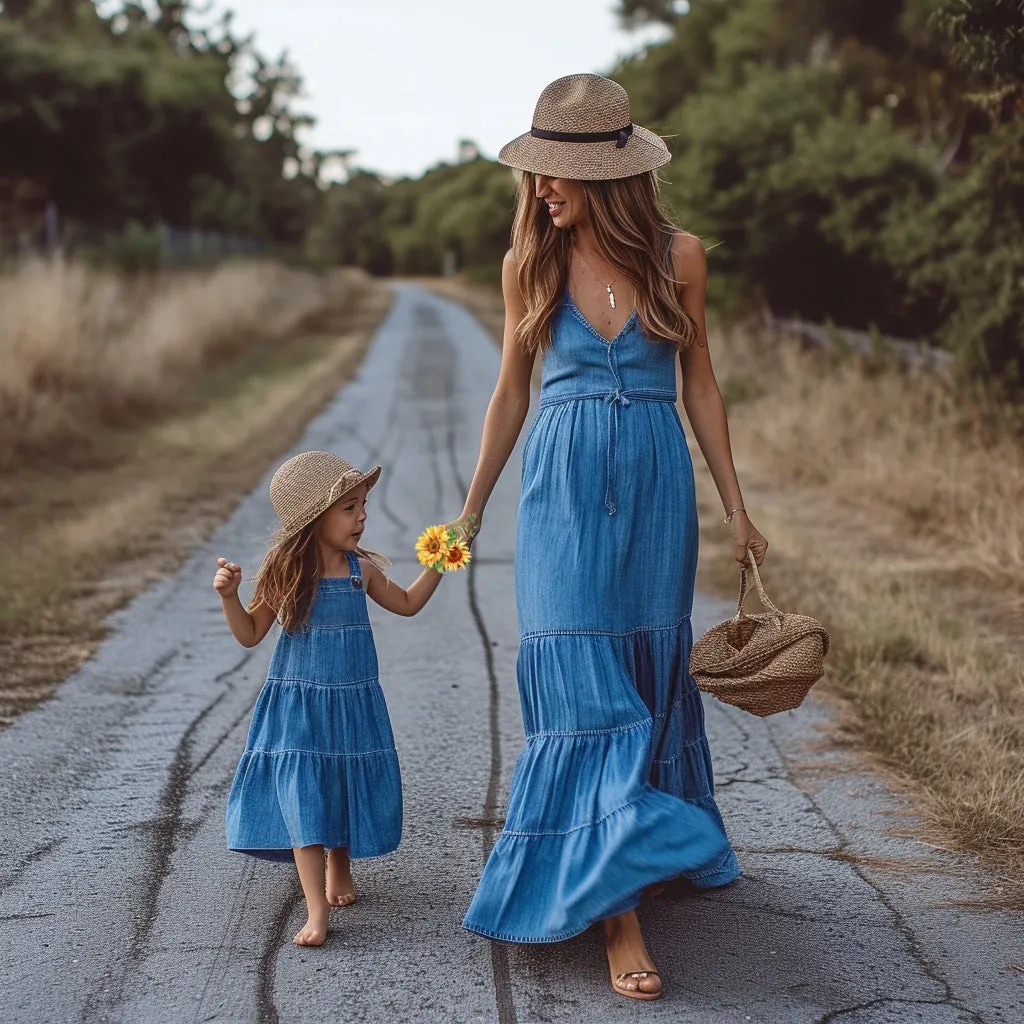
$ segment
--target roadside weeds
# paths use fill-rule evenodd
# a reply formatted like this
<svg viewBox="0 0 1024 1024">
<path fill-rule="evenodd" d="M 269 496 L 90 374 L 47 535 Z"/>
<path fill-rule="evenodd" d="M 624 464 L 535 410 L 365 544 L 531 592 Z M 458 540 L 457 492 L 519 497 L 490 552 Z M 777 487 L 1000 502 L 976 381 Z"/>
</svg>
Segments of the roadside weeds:
<svg viewBox="0 0 1024 1024">
<path fill-rule="evenodd" d="M 279 312 L 278 329 L 226 343 L 218 360 L 196 362 L 188 382 L 171 375 L 177 395 L 165 409 L 150 410 L 141 421 L 87 424 L 73 443 L 61 442 L 10 458 L 0 480 L 0 587 L 6 596 L 0 616 L 0 726 L 36 703 L 91 656 L 105 634 L 104 618 L 159 578 L 173 571 L 262 477 L 268 465 L 294 444 L 304 428 L 355 370 L 390 303 L 390 293 L 360 273 L 345 273 L 324 290 L 309 282 L 298 295 L 299 309 Z"/>
</svg>

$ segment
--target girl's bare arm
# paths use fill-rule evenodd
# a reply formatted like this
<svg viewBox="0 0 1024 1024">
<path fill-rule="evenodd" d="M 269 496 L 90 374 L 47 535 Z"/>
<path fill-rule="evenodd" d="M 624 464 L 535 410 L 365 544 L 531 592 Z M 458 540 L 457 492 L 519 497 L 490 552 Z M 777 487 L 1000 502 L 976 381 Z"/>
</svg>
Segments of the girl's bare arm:
<svg viewBox="0 0 1024 1024">
<path fill-rule="evenodd" d="M 246 610 L 238 597 L 238 587 L 242 578 L 242 572 L 239 566 L 223 558 L 219 558 L 213 586 L 221 598 L 224 614 L 233 635 L 242 646 L 252 648 L 262 641 L 271 627 L 276 617 L 273 611 L 265 605 L 261 604 L 251 613 Z"/>
<path fill-rule="evenodd" d="M 426 569 L 420 575 L 408 588 L 404 589 L 388 578 L 370 562 L 360 559 L 368 596 L 385 609 L 399 615 L 410 616 L 417 614 L 426 604 L 439 585 L 442 575 L 433 569 Z"/>
</svg>

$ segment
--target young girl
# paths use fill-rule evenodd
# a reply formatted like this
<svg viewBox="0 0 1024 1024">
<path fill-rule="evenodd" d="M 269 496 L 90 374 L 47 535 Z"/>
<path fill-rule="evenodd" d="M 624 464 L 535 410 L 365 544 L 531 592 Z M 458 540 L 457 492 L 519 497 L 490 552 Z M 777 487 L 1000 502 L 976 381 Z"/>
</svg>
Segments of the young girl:
<svg viewBox="0 0 1024 1024">
<path fill-rule="evenodd" d="M 254 594 L 247 610 L 238 599 L 241 567 L 220 557 L 213 584 L 234 637 L 246 648 L 259 644 L 277 619 L 282 626 L 265 685 L 257 700 L 246 744 L 229 795 L 225 822 L 229 849 L 274 860 L 294 859 L 307 905 L 308 921 L 294 937 L 295 944 L 315 946 L 325 942 L 331 906 L 344 907 L 355 901 L 349 858 L 381 856 L 398 848 L 403 823 L 399 766 L 384 696 L 377 678 L 377 659 L 366 607 L 366 594 L 387 610 L 410 617 L 422 609 L 437 587 L 442 575 L 429 568 L 406 590 L 389 581 L 381 570 L 392 564 L 382 556 L 359 546 L 366 518 L 367 494 L 380 477 L 380 466 L 364 473 L 329 452 L 300 453 L 282 465 L 271 480 L 270 497 L 282 526 L 257 575 Z"/>
</svg>

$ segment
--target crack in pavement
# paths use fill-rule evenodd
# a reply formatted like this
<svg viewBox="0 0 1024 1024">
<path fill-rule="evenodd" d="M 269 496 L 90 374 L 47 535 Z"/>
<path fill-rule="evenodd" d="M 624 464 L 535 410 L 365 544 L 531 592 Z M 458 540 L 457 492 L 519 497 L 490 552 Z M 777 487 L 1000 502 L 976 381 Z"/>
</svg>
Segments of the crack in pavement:
<svg viewBox="0 0 1024 1024">
<path fill-rule="evenodd" d="M 110 690 L 120 695 L 129 697 L 141 696 L 149 692 L 150 684 L 155 680 L 161 677 L 166 668 L 172 664 L 181 655 L 181 650 L 176 648 L 167 652 L 153 662 L 145 673 L 122 677 L 117 682 L 120 688 Z"/>
<path fill-rule="evenodd" d="M 195 734 L 202 723 L 227 697 L 233 686 L 229 679 L 252 657 L 248 651 L 236 665 L 215 677 L 215 681 L 228 681 L 228 685 L 193 717 L 181 735 L 173 755 L 164 786 L 157 803 L 157 815 L 140 829 L 148 833 L 147 850 L 142 861 L 150 866 L 140 884 L 140 894 L 134 902 L 141 914 L 134 924 L 132 940 L 125 958 L 121 962 L 118 980 L 112 988 L 105 982 L 102 992 L 94 991 L 87 996 L 83 1006 L 82 1019 L 87 1021 L 101 1008 L 112 1010 L 125 1000 L 129 974 L 139 966 L 146 956 L 148 942 L 158 910 L 159 895 L 170 872 L 172 859 L 182 840 L 195 831 L 196 826 L 186 829 L 182 827 L 182 818 L 188 790 Z M 164 658 L 164 665 L 173 659 Z"/>
<path fill-rule="evenodd" d="M 940 1000 L 912 999 L 886 998 L 879 998 L 828 1012 L 818 1019 L 814 1024 L 826 1024 L 852 1013 L 884 1006 L 931 1006 L 950 1005 L 963 1012 L 970 1012 L 946 999 Z M 969 1018 L 973 1021 L 981 1021 L 980 1017 L 973 1015 Z"/>
<path fill-rule="evenodd" d="M 187 779 L 191 780 L 207 763 L 251 712 L 259 696 L 261 687 L 255 690 L 251 699 L 229 724 L 215 739 L 212 745 L 200 759 L 191 764 L 187 774 Z M 234 666 L 217 675 L 214 679 L 214 683 L 226 683 L 225 694 L 235 689 L 234 677 L 245 667 L 254 656 L 255 652 L 250 649 L 245 652 Z"/>
<path fill-rule="evenodd" d="M 57 849 L 67 841 L 67 837 L 59 837 L 35 847 L 29 851 L 13 869 L 0 887 L 0 894 L 13 887 L 28 868 L 45 857 L 50 853 Z"/>
<path fill-rule="evenodd" d="M 854 860 L 846 859 L 851 869 L 874 893 L 876 898 L 889 914 L 894 925 L 906 944 L 910 956 L 925 976 L 941 988 L 944 998 L 934 1001 L 905 1001 L 919 1002 L 930 1005 L 948 1005 L 968 1015 L 967 1019 L 976 1024 L 985 1024 L 977 1012 L 963 1005 L 954 997 L 951 985 L 935 964 L 926 958 L 921 950 L 919 941 L 912 927 L 882 888 L 874 882 Z M 814 795 L 799 785 L 794 778 L 786 757 L 770 725 L 766 723 L 766 731 L 769 741 L 785 771 L 788 781 L 797 791 L 801 792 L 812 808 L 837 841 L 837 851 L 852 854 L 849 841 L 841 829 L 824 810 Z M 834 1018 L 827 1014 L 816 1023 L 823 1024 Z M 833 1015 L 847 1013 L 853 1010 L 832 1011 Z"/>
<path fill-rule="evenodd" d="M 196 1010 L 193 1020 L 199 1021 L 220 960 L 223 956 L 228 937 L 236 931 L 242 915 L 243 894 L 251 885 L 255 871 L 255 859 L 247 858 L 248 862 L 244 864 L 239 881 L 235 891 L 235 896 L 230 913 L 226 915 L 220 937 L 215 946 L 209 947 L 212 963 L 211 969 L 207 973 L 207 977 L 196 1004 Z M 198 951 L 202 946 L 192 946 L 193 950 Z"/>
<path fill-rule="evenodd" d="M 280 902 L 268 928 L 266 939 L 257 967 L 256 999 L 258 1016 L 258 1024 L 279 1024 L 279 1015 L 275 1001 L 275 986 L 277 962 L 281 953 L 290 918 L 303 897 L 297 879 L 293 879 L 291 890 Z"/>
<path fill-rule="evenodd" d="M 493 645 L 483 617 L 476 586 L 477 564 L 474 559 L 468 567 L 468 602 L 475 629 L 481 641 L 488 687 L 488 728 L 490 743 L 490 760 L 487 785 L 482 814 L 483 819 L 492 821 L 498 817 L 498 788 L 501 782 L 502 762 L 500 723 L 500 691 L 494 660 Z M 511 984 L 511 973 L 507 947 L 502 943 L 490 942 L 490 952 L 495 998 L 499 1024 L 516 1024 L 517 1018 Z M 468 486 L 458 467 L 456 452 L 454 405 L 453 401 L 446 401 L 445 406 L 447 413 L 445 446 L 453 478 L 464 502 L 468 492 Z M 491 827 L 483 827 L 481 834 L 483 861 L 489 856 L 495 840 L 495 830 Z"/>
</svg>

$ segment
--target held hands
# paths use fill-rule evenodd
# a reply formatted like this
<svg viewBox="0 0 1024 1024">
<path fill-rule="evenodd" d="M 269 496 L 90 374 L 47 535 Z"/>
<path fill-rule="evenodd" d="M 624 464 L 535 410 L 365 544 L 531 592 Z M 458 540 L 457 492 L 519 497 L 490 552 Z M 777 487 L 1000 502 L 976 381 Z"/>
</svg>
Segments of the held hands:
<svg viewBox="0 0 1024 1024">
<path fill-rule="evenodd" d="M 218 568 L 213 581 L 213 587 L 222 599 L 229 599 L 237 594 L 242 577 L 242 572 L 239 566 L 221 557 L 217 559 Z"/>
<path fill-rule="evenodd" d="M 768 546 L 768 542 L 752 523 L 744 510 L 737 510 L 732 516 L 731 523 L 734 542 L 734 557 L 741 566 L 748 563 L 747 552 L 748 548 L 753 553 L 756 563 L 759 567 L 764 559 Z"/>
</svg>

